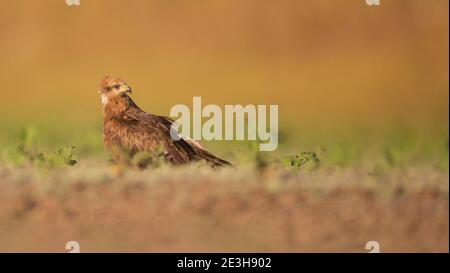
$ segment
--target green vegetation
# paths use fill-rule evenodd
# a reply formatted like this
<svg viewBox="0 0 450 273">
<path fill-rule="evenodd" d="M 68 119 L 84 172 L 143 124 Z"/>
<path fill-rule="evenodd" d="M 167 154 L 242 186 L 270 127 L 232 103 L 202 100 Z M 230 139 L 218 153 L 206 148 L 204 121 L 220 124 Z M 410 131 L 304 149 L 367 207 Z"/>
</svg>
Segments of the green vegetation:
<svg viewBox="0 0 450 273">
<path fill-rule="evenodd" d="M 66 165 L 73 166 L 78 162 L 74 153 L 75 147 L 59 147 L 56 152 L 46 152 L 36 145 L 37 131 L 36 127 L 27 127 L 21 131 L 19 142 L 16 145 L 6 148 L 3 153 L 3 160 L 15 166 L 23 166 L 29 164 L 37 167 L 48 168 L 52 168 Z"/>
<path fill-rule="evenodd" d="M 203 142 L 209 150 L 229 160 L 238 166 L 253 166 L 258 169 L 264 169 L 270 167 L 281 167 L 305 170 L 317 170 L 323 168 L 338 168 L 357 167 L 377 172 L 384 172 L 394 168 L 402 168 L 424 166 L 430 167 L 439 171 L 448 172 L 449 160 L 449 146 L 448 131 L 437 132 L 401 129 L 383 131 L 373 135 L 349 131 L 332 135 L 291 132 L 289 134 L 282 131 L 282 135 L 288 135 L 281 138 L 279 148 L 276 152 L 267 153 L 258 151 L 258 142 L 245 141 L 223 142 Z M 28 126 L 23 129 L 15 128 L 15 134 L 0 134 L 1 161 L 18 167 L 28 165 L 46 168 L 51 168 L 76 164 L 78 160 L 75 155 L 75 150 L 80 160 L 94 160 L 107 164 L 110 156 L 102 145 L 101 130 L 93 128 L 78 132 L 72 129 L 61 128 L 61 130 L 45 125 Z M 164 163 L 158 157 L 159 151 L 151 153 L 144 152 L 137 154 L 127 162 L 121 162 L 126 165 L 141 167 L 148 165 L 156 168 Z"/>
</svg>

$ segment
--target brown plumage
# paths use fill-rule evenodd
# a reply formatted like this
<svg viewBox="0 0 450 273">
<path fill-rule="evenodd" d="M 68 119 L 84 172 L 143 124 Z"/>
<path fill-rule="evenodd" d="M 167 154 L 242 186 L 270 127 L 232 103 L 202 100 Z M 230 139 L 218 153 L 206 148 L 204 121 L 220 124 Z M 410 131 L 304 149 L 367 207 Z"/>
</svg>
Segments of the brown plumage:
<svg viewBox="0 0 450 273">
<path fill-rule="evenodd" d="M 169 162 L 174 165 L 179 165 L 197 161 L 204 160 L 211 166 L 216 167 L 231 165 L 230 163 L 213 155 L 206 150 L 197 142 L 188 138 L 183 138 L 179 140 L 174 140 L 171 138 L 170 131 L 171 126 L 174 121 L 167 117 L 150 114 L 145 112 L 138 107 L 128 94 L 131 94 L 132 90 L 123 80 L 117 78 L 105 77 L 100 84 L 101 88 L 100 92 L 102 100 L 104 124 L 103 131 L 104 144 L 112 153 L 114 159 L 119 160 L 123 156 L 125 151 L 128 157 L 140 152 L 153 152 L 159 149 L 162 149 L 161 155 Z"/>
</svg>

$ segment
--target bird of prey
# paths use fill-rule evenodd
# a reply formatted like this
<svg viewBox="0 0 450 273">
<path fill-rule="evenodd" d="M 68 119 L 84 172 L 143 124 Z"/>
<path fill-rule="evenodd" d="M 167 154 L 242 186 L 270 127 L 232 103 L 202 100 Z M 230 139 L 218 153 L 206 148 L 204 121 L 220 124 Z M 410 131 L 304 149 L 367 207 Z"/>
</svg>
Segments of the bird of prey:
<svg viewBox="0 0 450 273">
<path fill-rule="evenodd" d="M 173 140 L 170 133 L 171 127 L 174 121 L 167 117 L 150 114 L 145 112 L 139 108 L 130 96 L 132 92 L 131 88 L 121 79 L 107 76 L 102 79 L 100 85 L 101 89 L 100 91 L 103 110 L 103 116 L 104 120 L 103 129 L 103 137 L 104 143 L 107 148 L 112 154 L 114 160 L 119 161 L 123 160 L 124 152 L 128 156 L 132 157 L 140 152 L 149 152 L 153 153 L 159 149 L 158 155 L 166 161 L 173 165 L 180 165 L 203 160 L 209 165 L 213 167 L 220 167 L 232 164 L 213 155 L 200 145 L 198 142 L 186 137 L 181 138 L 177 140 Z"/>
</svg>

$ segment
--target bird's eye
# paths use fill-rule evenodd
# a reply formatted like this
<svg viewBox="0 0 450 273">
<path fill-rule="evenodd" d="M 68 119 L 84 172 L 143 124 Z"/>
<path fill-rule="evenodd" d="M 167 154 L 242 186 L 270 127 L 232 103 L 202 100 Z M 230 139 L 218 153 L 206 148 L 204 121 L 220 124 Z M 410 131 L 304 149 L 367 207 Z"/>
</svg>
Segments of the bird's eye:
<svg viewBox="0 0 450 273">
<path fill-rule="evenodd" d="M 113 88 L 118 89 L 121 87 L 119 86 L 121 85 L 117 84 L 113 86 Z"/>
</svg>

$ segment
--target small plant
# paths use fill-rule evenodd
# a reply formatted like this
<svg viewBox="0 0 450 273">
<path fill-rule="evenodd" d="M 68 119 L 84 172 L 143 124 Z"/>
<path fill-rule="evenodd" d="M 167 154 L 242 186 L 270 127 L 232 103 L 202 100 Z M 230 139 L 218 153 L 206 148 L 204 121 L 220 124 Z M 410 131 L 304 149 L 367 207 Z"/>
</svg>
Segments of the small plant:
<svg viewBox="0 0 450 273">
<path fill-rule="evenodd" d="M 37 131 L 36 127 L 27 127 L 21 132 L 18 144 L 5 150 L 3 154 L 3 159 L 13 165 L 22 166 L 29 164 L 40 167 L 51 168 L 67 165 L 72 166 L 78 162 L 74 153 L 75 147 L 61 147 L 55 152 L 45 152 L 36 145 Z"/>
<path fill-rule="evenodd" d="M 304 167 L 308 162 L 315 167 L 319 163 L 319 159 L 316 154 L 317 153 L 311 152 L 302 152 L 301 154 L 295 155 L 287 156 L 282 159 L 282 162 L 284 166 L 296 168 Z"/>
<path fill-rule="evenodd" d="M 159 167 L 165 164 L 165 155 L 163 147 L 159 145 L 152 151 L 144 151 L 134 152 L 123 148 L 118 146 L 111 147 L 111 163 L 125 167 L 133 167 L 141 169 L 145 169 L 148 167 Z"/>
<path fill-rule="evenodd" d="M 139 152 L 133 155 L 132 159 L 131 160 L 131 165 L 140 169 L 144 169 L 148 167 L 159 167 L 163 165 L 164 163 L 164 150 L 162 146 L 157 146 L 155 150 L 151 152 L 145 151 Z"/>
</svg>

